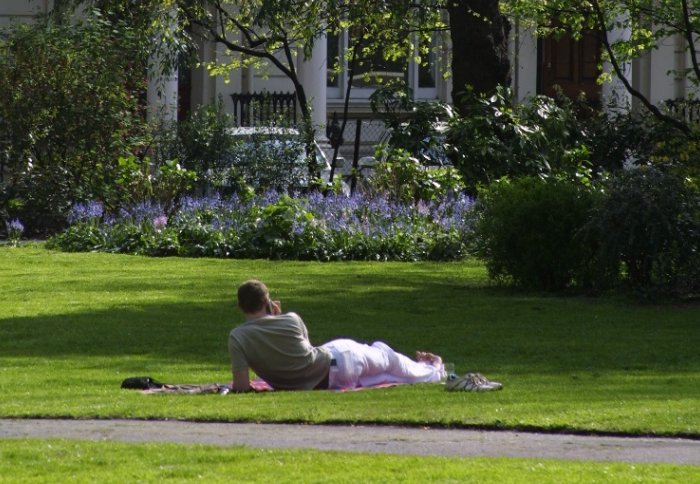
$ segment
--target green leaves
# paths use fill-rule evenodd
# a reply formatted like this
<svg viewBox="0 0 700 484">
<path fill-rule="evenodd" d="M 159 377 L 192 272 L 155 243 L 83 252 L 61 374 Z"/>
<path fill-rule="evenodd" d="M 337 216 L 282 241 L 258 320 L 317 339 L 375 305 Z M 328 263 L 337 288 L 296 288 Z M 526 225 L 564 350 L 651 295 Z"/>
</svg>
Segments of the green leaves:
<svg viewBox="0 0 700 484">
<path fill-rule="evenodd" d="M 588 213 L 593 205 L 593 195 L 579 185 L 554 179 L 544 180 L 534 177 L 525 177 L 512 180 L 504 179 L 493 183 L 480 193 L 479 209 L 474 252 L 485 261 L 492 279 L 508 281 L 531 289 L 562 290 L 574 282 L 581 283 L 580 272 L 588 256 L 588 252 L 576 234 L 588 220 Z"/>
<path fill-rule="evenodd" d="M 103 17 L 88 12 L 80 21 L 70 25 L 49 22 L 12 27 L 7 32 L 7 38 L 0 46 L 0 91 L 13 94 L 0 103 L 0 127 L 5 143 L 3 149 L 7 158 L 5 184 L 2 191 L 11 198 L 23 198 L 26 203 L 20 215 L 33 230 L 50 228 L 63 222 L 64 211 L 71 201 L 101 197 L 113 185 L 117 172 L 117 158 L 128 152 L 142 127 L 138 105 L 138 97 L 132 93 L 143 87 L 143 63 L 145 54 L 131 29 L 118 22 L 108 24 Z M 27 160 L 31 160 L 31 170 L 27 170 Z M 4 201 L 3 196 L 0 200 L 0 210 Z"/>
<path fill-rule="evenodd" d="M 463 174 L 465 183 L 470 193 L 475 193 L 479 185 L 486 185 L 504 176 L 534 175 L 544 177 L 553 176 L 571 179 L 579 178 L 581 174 L 590 175 L 590 150 L 585 146 L 589 141 L 583 123 L 576 118 L 573 105 L 564 99 L 556 100 L 541 96 L 534 97 L 526 102 L 515 104 L 509 91 L 499 88 L 495 94 L 489 97 L 469 96 L 465 104 L 470 106 L 470 112 L 463 117 L 451 118 L 447 132 L 446 152 Z"/>
<path fill-rule="evenodd" d="M 636 169 L 620 172 L 604 184 L 605 197 L 597 204 L 587 228 L 588 238 L 598 249 L 600 259 L 617 270 L 623 267 L 624 271 L 615 275 L 637 289 L 650 292 L 674 291 L 693 293 L 700 285 L 698 274 L 700 247 L 700 192 L 681 177 L 651 167 L 641 167 Z"/>
</svg>

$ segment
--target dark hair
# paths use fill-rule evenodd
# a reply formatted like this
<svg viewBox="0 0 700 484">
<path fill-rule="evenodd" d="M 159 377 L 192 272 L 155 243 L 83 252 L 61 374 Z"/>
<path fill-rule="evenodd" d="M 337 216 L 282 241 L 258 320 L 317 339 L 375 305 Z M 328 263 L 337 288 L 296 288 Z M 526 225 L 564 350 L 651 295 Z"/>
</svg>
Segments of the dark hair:
<svg viewBox="0 0 700 484">
<path fill-rule="evenodd" d="M 258 311 L 264 307 L 269 299 L 269 291 L 265 284 L 257 280 L 248 280 L 239 286 L 237 294 L 239 308 L 245 313 L 253 313 Z"/>
</svg>

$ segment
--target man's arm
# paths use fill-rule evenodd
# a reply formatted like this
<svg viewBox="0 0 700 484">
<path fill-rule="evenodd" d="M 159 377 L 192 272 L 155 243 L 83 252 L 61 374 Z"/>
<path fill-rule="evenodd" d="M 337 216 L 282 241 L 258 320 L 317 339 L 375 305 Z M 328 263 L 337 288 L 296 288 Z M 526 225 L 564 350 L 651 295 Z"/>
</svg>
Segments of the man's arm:
<svg viewBox="0 0 700 484">
<path fill-rule="evenodd" d="M 246 392 L 251 390 L 250 384 L 249 373 L 248 368 L 238 370 L 233 371 L 233 379 L 232 390 L 235 392 Z"/>
</svg>

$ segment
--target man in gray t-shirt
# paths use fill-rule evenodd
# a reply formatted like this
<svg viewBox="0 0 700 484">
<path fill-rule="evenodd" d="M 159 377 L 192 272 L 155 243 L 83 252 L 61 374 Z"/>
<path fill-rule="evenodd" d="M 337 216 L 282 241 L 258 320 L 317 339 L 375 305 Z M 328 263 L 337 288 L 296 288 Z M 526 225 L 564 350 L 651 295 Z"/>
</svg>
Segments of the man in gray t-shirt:
<svg viewBox="0 0 700 484">
<path fill-rule="evenodd" d="M 249 369 L 253 371 L 275 389 L 298 390 L 349 388 L 386 383 L 407 383 L 438 382 L 446 376 L 441 358 L 431 353 L 417 352 L 418 362 L 396 352 L 384 343 L 376 342 L 370 346 L 347 339 L 334 340 L 316 348 L 310 342 L 307 329 L 302 319 L 295 313 L 282 314 L 280 302 L 270 300 L 268 288 L 261 281 L 251 280 L 242 284 L 238 289 L 238 304 L 247 319 L 244 323 L 231 331 L 228 344 L 233 376 L 233 391 L 250 391 Z"/>
<path fill-rule="evenodd" d="M 235 383 L 239 378 L 246 384 L 243 374 L 247 375 L 248 368 L 252 368 L 256 374 L 275 388 L 290 390 L 310 390 L 315 388 L 327 378 L 331 361 L 331 352 L 324 348 L 316 348 L 310 343 L 306 326 L 300 317 L 294 313 L 280 314 L 278 303 L 272 308 L 273 314 L 248 319 L 245 323 L 231 331 L 229 338 L 229 350 Z"/>
</svg>

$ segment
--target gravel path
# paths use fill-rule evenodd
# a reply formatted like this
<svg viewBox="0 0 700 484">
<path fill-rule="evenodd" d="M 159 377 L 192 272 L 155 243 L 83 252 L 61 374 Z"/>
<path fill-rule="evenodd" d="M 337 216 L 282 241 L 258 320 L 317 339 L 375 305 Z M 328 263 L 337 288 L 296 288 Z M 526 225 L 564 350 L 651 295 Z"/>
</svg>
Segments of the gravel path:
<svg viewBox="0 0 700 484">
<path fill-rule="evenodd" d="M 450 429 L 435 429 L 382 426 L 348 426 L 224 423 L 201 423 L 176 421 L 16 419 L 0 419 L 0 439 L 15 438 L 55 438 L 133 442 L 171 442 L 189 444 L 207 444 L 224 446 L 243 445 L 258 448 L 295 448 L 393 454 L 478 457 L 483 456 L 522 457 L 648 463 L 674 463 L 700 466 L 700 441 L 687 439 L 607 437 Z"/>
</svg>

